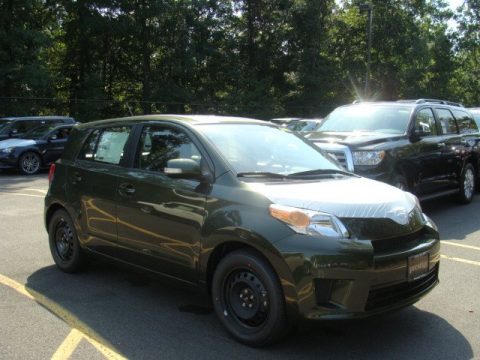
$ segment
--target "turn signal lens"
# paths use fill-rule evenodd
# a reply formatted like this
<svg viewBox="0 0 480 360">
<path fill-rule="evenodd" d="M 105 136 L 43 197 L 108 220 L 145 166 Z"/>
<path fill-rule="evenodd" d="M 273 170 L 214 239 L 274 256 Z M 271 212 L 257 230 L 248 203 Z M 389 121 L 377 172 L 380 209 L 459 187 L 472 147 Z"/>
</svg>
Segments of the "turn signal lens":
<svg viewBox="0 0 480 360">
<path fill-rule="evenodd" d="M 51 164 L 48 175 L 48 179 L 49 187 L 51 183 L 52 183 L 56 167 L 54 162 L 53 164 Z"/>
<path fill-rule="evenodd" d="M 271 204 L 269 208 L 270 214 L 271 216 L 280 220 L 290 225 L 303 228 L 306 227 L 310 224 L 310 219 L 308 215 L 296 209 L 285 206 L 275 204 Z"/>
</svg>

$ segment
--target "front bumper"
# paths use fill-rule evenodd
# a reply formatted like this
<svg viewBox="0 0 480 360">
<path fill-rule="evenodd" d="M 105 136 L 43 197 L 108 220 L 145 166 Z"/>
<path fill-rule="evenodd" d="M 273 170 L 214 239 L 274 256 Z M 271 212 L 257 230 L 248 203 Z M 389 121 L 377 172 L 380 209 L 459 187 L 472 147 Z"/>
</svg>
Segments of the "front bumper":
<svg viewBox="0 0 480 360">
<path fill-rule="evenodd" d="M 294 306 L 300 318 L 308 320 L 360 318 L 397 309 L 415 303 L 438 284 L 438 276 L 440 253 L 440 244 L 436 230 L 427 226 L 422 230 L 404 237 L 373 241 L 367 240 L 351 240 L 334 242 L 320 252 L 310 251 L 293 254 L 288 251 L 281 251 L 292 273 L 294 280 L 291 286 L 295 286 L 296 301 L 287 298 L 287 305 Z M 419 276 L 414 279 L 409 279 L 409 259 L 423 253 L 428 259 L 428 268 Z M 283 246 L 291 242 L 285 238 Z"/>
<path fill-rule="evenodd" d="M 4 153 L 0 152 L 0 169 L 5 169 L 14 168 L 17 166 L 18 158 L 17 158 L 10 153 Z"/>
</svg>

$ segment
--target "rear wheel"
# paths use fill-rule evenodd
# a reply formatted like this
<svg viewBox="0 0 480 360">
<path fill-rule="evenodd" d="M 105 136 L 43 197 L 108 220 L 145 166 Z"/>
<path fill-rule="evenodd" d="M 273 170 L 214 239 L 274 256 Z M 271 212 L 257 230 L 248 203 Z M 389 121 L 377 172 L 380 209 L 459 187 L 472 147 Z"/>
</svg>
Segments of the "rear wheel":
<svg viewBox="0 0 480 360">
<path fill-rule="evenodd" d="M 20 157 L 19 164 L 19 169 L 22 174 L 28 175 L 32 175 L 36 173 L 40 170 L 41 164 L 41 159 L 39 155 L 37 153 L 33 152 L 26 152 Z"/>
<path fill-rule="evenodd" d="M 73 222 L 68 214 L 65 210 L 57 210 L 52 217 L 49 226 L 49 245 L 52 256 L 56 264 L 62 271 L 70 273 L 78 271 L 84 263 L 84 258 L 78 239 Z"/>
<path fill-rule="evenodd" d="M 282 290 L 275 272 L 265 260 L 253 251 L 247 250 L 238 250 L 227 255 L 219 264 L 214 273 L 212 285 L 212 294 L 215 312 L 226 329 L 236 340 L 251 346 L 263 346 L 274 342 L 284 335 L 287 329 L 287 324 L 285 312 L 285 303 Z"/>
<path fill-rule="evenodd" d="M 473 199 L 475 191 L 475 184 L 476 180 L 475 171 L 471 164 L 466 164 L 464 169 L 460 178 L 459 191 L 458 200 L 462 203 L 466 204 L 471 202 Z"/>
</svg>

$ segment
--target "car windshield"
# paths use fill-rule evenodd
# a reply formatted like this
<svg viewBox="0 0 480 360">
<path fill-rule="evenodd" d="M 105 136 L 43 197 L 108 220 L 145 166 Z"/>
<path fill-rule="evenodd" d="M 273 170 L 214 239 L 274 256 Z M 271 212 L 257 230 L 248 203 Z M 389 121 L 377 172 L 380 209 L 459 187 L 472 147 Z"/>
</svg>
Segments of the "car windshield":
<svg viewBox="0 0 480 360">
<path fill-rule="evenodd" d="M 13 122 L 13 121 L 5 119 L 0 119 L 0 132 L 4 129 L 10 124 Z"/>
<path fill-rule="evenodd" d="M 202 124 L 197 127 L 210 141 L 238 174 L 247 173 L 251 175 L 256 173 L 261 174 L 276 174 L 285 175 L 318 170 L 333 173 L 343 170 L 342 168 L 324 155 L 317 148 L 286 129 L 272 126 L 256 124 Z"/>
<path fill-rule="evenodd" d="M 26 139 L 38 139 L 42 138 L 48 134 L 52 129 L 56 127 L 56 125 L 54 124 L 44 124 L 32 129 L 23 135 L 22 137 Z"/>
<path fill-rule="evenodd" d="M 384 105 L 360 104 L 359 105 L 343 106 L 336 109 L 328 115 L 317 131 L 326 132 L 375 132 L 382 133 L 403 134 L 407 132 L 411 111 L 411 107 L 399 105 Z"/>
</svg>

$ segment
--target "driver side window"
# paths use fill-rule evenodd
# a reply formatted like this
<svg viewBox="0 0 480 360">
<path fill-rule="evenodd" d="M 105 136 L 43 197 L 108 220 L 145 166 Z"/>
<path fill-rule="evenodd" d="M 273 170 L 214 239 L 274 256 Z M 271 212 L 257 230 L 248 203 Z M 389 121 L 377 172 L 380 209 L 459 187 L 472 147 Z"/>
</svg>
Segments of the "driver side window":
<svg viewBox="0 0 480 360">
<path fill-rule="evenodd" d="M 415 132 L 420 132 L 424 135 L 429 136 L 439 135 L 437 129 L 434 116 L 432 110 L 428 107 L 417 112 L 415 123 Z"/>
<path fill-rule="evenodd" d="M 145 170 L 163 172 L 166 167 L 169 160 L 176 159 L 190 159 L 196 161 L 200 166 L 201 155 L 197 148 L 186 133 L 177 129 L 159 125 L 160 126 L 145 126 L 142 132 L 136 157 L 136 167 Z"/>
</svg>

